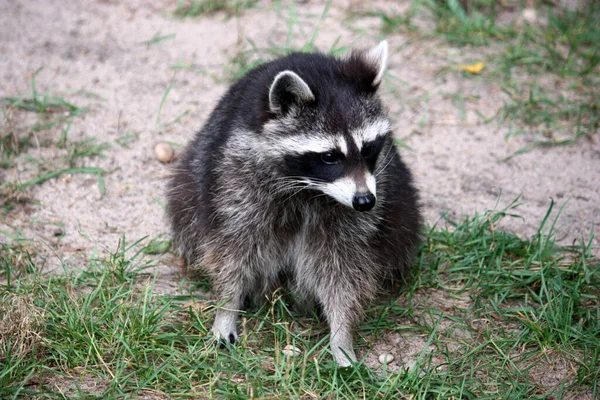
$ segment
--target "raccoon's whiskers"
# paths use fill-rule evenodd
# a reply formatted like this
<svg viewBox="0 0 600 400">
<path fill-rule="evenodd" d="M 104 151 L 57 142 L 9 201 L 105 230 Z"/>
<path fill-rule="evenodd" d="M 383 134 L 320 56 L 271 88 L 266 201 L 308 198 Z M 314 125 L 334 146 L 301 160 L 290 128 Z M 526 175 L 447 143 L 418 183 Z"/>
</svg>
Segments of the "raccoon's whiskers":
<svg viewBox="0 0 600 400">
<path fill-rule="evenodd" d="M 275 195 L 283 194 L 287 195 L 279 202 L 286 202 L 299 193 L 304 190 L 308 188 L 306 185 L 300 185 L 294 182 L 289 182 L 288 184 L 282 187 L 277 188 L 273 193 Z"/>
<path fill-rule="evenodd" d="M 310 199 L 314 199 L 320 197 L 327 197 L 328 195 L 324 193 L 318 192 L 317 193 L 311 196 L 310 195 Z"/>
<path fill-rule="evenodd" d="M 287 192 L 291 190 L 295 190 L 292 196 L 298 193 L 303 190 L 310 188 L 311 184 L 318 183 L 324 183 L 324 180 L 320 179 L 311 178 L 310 180 L 305 177 L 297 176 L 291 176 L 287 177 L 282 177 L 274 178 L 273 180 L 276 185 L 272 193 L 277 194 L 284 192 Z"/>
<path fill-rule="evenodd" d="M 383 158 L 384 160 L 387 159 L 386 163 L 383 166 L 376 168 L 374 175 L 377 177 L 383 172 L 385 171 L 385 170 L 392 161 L 394 157 L 393 153 L 395 150 L 394 146 L 390 146 L 387 151 Z"/>
<path fill-rule="evenodd" d="M 300 188 L 306 186 L 306 182 L 299 180 L 287 180 L 277 184 L 278 185 L 274 188 L 274 192 L 277 193 L 283 191 L 287 191 L 288 189 L 297 187 Z"/>
</svg>

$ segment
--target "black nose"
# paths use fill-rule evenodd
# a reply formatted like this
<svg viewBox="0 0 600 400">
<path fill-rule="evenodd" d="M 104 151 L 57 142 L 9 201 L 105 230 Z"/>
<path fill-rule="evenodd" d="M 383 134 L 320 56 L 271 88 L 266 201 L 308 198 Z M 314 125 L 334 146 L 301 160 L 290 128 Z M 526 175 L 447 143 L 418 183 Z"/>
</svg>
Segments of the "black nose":
<svg viewBox="0 0 600 400">
<path fill-rule="evenodd" d="M 354 209 L 358 211 L 368 211 L 372 209 L 375 205 L 376 199 L 374 195 L 370 193 L 366 194 L 358 194 L 354 196 L 352 204 Z"/>
</svg>

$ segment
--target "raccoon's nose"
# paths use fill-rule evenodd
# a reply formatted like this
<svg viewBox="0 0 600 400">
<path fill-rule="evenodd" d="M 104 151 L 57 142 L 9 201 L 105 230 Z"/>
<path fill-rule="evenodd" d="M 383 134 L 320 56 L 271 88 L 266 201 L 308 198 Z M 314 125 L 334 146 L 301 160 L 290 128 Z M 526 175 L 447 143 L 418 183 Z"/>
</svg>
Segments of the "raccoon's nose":
<svg viewBox="0 0 600 400">
<path fill-rule="evenodd" d="M 372 209 L 375 205 L 376 199 L 374 195 L 370 193 L 359 193 L 354 196 L 352 203 L 354 209 L 358 211 L 368 211 Z"/>
</svg>

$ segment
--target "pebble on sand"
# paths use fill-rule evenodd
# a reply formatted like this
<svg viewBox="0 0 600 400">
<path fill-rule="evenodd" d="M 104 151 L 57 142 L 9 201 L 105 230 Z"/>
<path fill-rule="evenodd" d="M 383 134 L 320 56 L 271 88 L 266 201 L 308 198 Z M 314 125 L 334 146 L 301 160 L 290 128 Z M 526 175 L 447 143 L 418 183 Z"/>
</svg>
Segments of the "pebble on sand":
<svg viewBox="0 0 600 400">
<path fill-rule="evenodd" d="M 173 148 L 170 144 L 162 142 L 156 145 L 154 149 L 155 154 L 158 160 L 163 163 L 169 163 L 173 160 L 174 156 L 174 152 Z"/>
<path fill-rule="evenodd" d="M 290 345 L 286 345 L 282 351 L 282 352 L 284 355 L 292 357 L 297 356 L 301 354 L 301 350 L 298 348 L 294 346 Z"/>
<path fill-rule="evenodd" d="M 525 8 L 522 12 L 522 16 L 523 20 L 527 22 L 532 24 L 537 22 L 537 12 L 535 8 Z"/>
<path fill-rule="evenodd" d="M 392 354 L 388 353 L 384 353 L 379 356 L 379 362 L 382 364 L 387 364 L 391 363 L 394 359 L 394 357 Z"/>
</svg>

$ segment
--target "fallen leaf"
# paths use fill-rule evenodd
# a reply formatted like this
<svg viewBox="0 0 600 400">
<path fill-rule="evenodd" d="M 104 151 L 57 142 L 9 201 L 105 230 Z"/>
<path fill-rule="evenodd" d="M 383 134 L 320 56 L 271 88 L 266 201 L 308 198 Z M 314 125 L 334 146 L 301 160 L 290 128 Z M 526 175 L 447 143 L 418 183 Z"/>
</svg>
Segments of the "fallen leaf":
<svg viewBox="0 0 600 400">
<path fill-rule="evenodd" d="M 472 74 L 478 74 L 481 72 L 485 65 L 483 62 L 477 62 L 477 63 L 469 65 L 463 65 L 458 68 L 462 71 L 468 72 Z"/>
<path fill-rule="evenodd" d="M 193 300 L 192 300 L 182 304 L 182 308 L 189 308 L 194 311 L 198 313 L 202 313 L 212 307 L 210 305 L 206 303 Z"/>
</svg>

